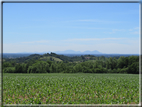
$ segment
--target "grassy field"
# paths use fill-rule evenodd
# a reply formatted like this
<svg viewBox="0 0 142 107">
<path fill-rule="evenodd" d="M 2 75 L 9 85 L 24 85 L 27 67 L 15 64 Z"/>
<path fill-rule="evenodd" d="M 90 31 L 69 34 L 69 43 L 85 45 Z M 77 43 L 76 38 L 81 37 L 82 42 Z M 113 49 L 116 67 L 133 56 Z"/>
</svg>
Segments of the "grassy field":
<svg viewBox="0 0 142 107">
<path fill-rule="evenodd" d="M 6 104 L 58 104 L 138 104 L 139 102 L 139 75 L 129 74 L 87 74 L 80 73 L 76 74 L 3 74 L 3 103 Z"/>
</svg>

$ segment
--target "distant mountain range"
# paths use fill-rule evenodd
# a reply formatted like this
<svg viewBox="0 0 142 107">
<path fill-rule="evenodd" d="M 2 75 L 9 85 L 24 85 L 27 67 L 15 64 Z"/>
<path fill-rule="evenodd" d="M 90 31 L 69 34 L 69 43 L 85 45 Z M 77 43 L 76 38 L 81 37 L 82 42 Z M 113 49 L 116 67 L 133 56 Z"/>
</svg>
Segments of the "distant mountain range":
<svg viewBox="0 0 142 107">
<path fill-rule="evenodd" d="M 60 54 L 105 54 L 103 53 L 102 53 L 96 50 L 94 51 L 90 51 L 88 50 L 83 52 L 71 50 L 66 50 L 64 51 L 56 51 L 53 53 Z"/>
<path fill-rule="evenodd" d="M 105 55 L 106 54 L 107 55 L 111 54 L 120 55 L 125 55 L 125 54 L 111 53 L 107 54 L 109 53 L 102 53 L 96 50 L 92 51 L 87 50 L 83 52 L 79 51 L 70 50 L 67 50 L 63 51 L 53 51 L 39 52 L 26 52 L 12 53 L 2 53 L 6 55 L 13 54 L 20 54 L 18 55 L 23 54 L 27 55 L 32 54 L 40 54 L 40 55 L 53 52 L 53 53 L 60 54 L 83 54 L 81 55 L 88 54 L 92 54 L 92 55 L 96 54 Z M 140 55 L 138 54 L 128 54 L 131 55 Z"/>
<path fill-rule="evenodd" d="M 120 56 L 125 56 L 125 57 L 133 55 L 139 56 L 139 54 L 116 54 L 118 53 L 114 54 L 110 54 L 102 53 L 96 50 L 92 51 L 90 51 L 88 50 L 83 52 L 71 50 L 67 50 L 63 51 L 52 51 L 48 52 L 50 51 L 46 52 L 28 52 L 14 53 L 3 53 L 3 58 L 13 58 L 26 57 L 33 54 L 38 54 L 42 55 L 47 53 L 51 53 L 51 52 L 55 53 L 59 55 L 72 56 L 70 57 L 75 56 L 88 55 L 103 56 L 107 57 Z"/>
</svg>

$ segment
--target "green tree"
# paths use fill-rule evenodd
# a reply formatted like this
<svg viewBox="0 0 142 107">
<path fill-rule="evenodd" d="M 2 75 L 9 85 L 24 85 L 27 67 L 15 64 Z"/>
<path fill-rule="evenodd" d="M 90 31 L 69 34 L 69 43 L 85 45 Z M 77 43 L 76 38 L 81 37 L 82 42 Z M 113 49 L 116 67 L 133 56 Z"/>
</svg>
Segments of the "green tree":
<svg viewBox="0 0 142 107">
<path fill-rule="evenodd" d="M 138 74 L 139 72 L 139 63 L 137 62 L 136 62 L 132 63 L 132 64 L 128 66 L 128 73 L 134 74 Z"/>
<path fill-rule="evenodd" d="M 15 67 L 15 73 L 22 73 L 23 69 L 22 70 L 22 65 L 21 64 L 17 64 Z"/>
</svg>

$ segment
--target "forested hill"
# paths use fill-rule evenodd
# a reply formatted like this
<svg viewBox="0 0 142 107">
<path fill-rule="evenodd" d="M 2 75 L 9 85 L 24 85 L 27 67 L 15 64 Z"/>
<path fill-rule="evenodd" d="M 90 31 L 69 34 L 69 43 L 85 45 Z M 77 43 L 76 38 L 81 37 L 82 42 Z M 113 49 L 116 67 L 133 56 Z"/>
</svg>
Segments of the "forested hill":
<svg viewBox="0 0 142 107">
<path fill-rule="evenodd" d="M 26 63 L 30 61 L 36 60 L 40 60 L 47 61 L 47 60 L 59 62 L 61 61 L 66 62 L 83 62 L 89 60 L 96 60 L 100 59 L 101 60 L 105 60 L 105 57 L 103 56 L 98 57 L 93 55 L 84 55 L 76 56 L 72 56 L 68 57 L 70 56 L 60 55 L 56 54 L 51 52 L 49 55 L 49 53 L 41 55 L 37 54 L 33 54 L 26 57 L 14 58 L 4 58 L 4 61 L 13 61 L 17 63 Z M 118 59 L 120 57 L 118 56 L 114 57 Z"/>
<path fill-rule="evenodd" d="M 138 74 L 139 72 L 139 57 L 137 56 L 131 56 L 127 57 L 121 56 L 110 57 L 100 56 L 88 55 L 74 56 L 70 57 L 62 55 L 58 55 L 54 53 L 51 52 L 49 55 L 49 53 L 41 55 L 37 54 L 33 54 L 29 56 L 25 57 L 16 58 L 12 59 L 6 58 L 3 59 L 3 72 L 8 73 L 76 73 L 80 72 L 87 73 L 131 73 Z"/>
</svg>

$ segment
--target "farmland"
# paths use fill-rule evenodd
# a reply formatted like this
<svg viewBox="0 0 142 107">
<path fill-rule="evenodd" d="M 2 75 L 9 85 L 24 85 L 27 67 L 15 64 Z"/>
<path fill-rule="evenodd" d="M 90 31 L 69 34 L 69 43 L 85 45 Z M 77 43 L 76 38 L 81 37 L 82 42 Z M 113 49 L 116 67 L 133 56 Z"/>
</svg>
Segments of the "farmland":
<svg viewBox="0 0 142 107">
<path fill-rule="evenodd" d="M 3 104 L 56 104 L 138 104 L 139 102 L 139 75 L 137 74 L 106 74 L 80 73 L 73 74 L 69 73 L 56 73 L 28 74 L 20 74 L 12 73 L 14 74 L 4 73 L 3 76 Z"/>
</svg>

